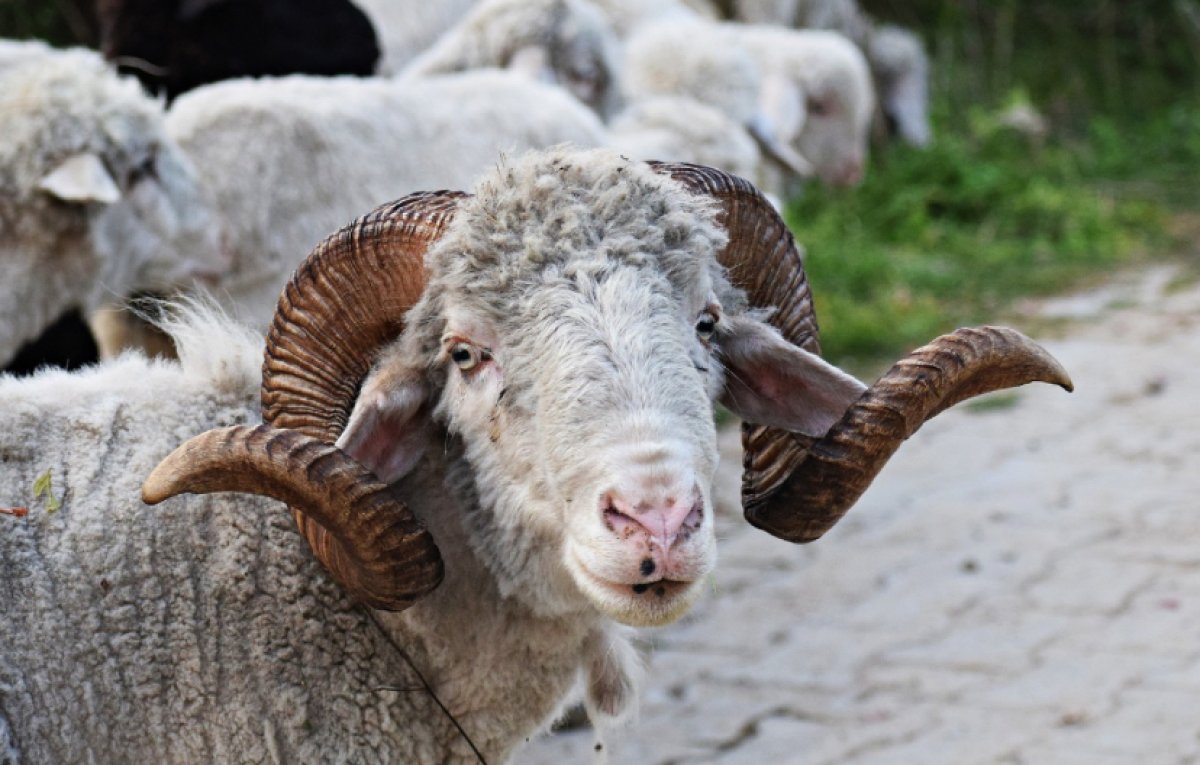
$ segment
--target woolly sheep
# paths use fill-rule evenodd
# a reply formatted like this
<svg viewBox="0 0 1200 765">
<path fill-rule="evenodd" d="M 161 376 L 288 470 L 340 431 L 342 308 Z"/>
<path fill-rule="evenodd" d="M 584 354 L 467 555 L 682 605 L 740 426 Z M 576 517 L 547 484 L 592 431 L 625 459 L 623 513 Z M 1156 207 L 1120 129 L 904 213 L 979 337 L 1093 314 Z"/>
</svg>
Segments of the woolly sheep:
<svg viewBox="0 0 1200 765">
<path fill-rule="evenodd" d="M 750 129 L 772 156 L 778 158 L 797 175 L 812 171 L 828 184 L 849 185 L 859 182 L 865 165 L 869 125 L 874 105 L 874 93 L 865 59 L 853 44 L 837 33 L 815 30 L 791 30 L 771 27 L 697 21 L 688 23 L 656 23 L 640 29 L 629 41 L 624 64 L 631 99 L 651 95 L 685 95 L 718 108 Z M 760 184 L 774 192 L 787 192 L 788 182 L 769 166 L 756 176 Z"/>
<path fill-rule="evenodd" d="M 335 580 L 374 611 L 369 618 L 395 641 L 385 658 L 406 652 L 486 759 L 497 763 L 559 710 L 578 674 L 594 714 L 604 721 L 633 705 L 636 673 L 623 624 L 665 624 L 688 610 L 713 564 L 712 483 L 717 451 L 712 402 L 717 398 L 757 426 L 747 426 L 746 512 L 753 523 L 793 542 L 815 539 L 842 516 L 894 450 L 927 416 L 969 395 L 1040 379 L 1070 387 L 1065 373 L 1044 351 L 1010 329 L 962 330 L 914 353 L 869 390 L 817 356 L 816 325 L 798 254 L 782 220 L 751 186 L 726 174 L 691 165 L 647 166 L 610 152 L 557 149 L 502 162 L 467 195 L 452 192 L 418 193 L 370 213 L 323 242 L 297 272 L 281 300 L 267 340 L 262 383 L 264 425 L 212 429 L 178 447 L 144 482 L 143 497 L 154 503 L 187 492 L 247 491 L 289 501 L 302 534 Z M 394 698 L 375 685 L 370 718 L 351 702 L 351 734 L 367 723 L 367 747 L 403 724 L 416 748 L 398 761 L 464 761 L 470 757 L 460 738 L 427 734 L 427 727 L 448 730 L 422 693 Z M 275 743 L 283 760 L 327 759 L 303 733 L 303 699 L 288 699 L 258 724 L 217 728 L 251 744 Z M 181 662 L 141 634 L 103 657 L 134 663 L 150 650 L 149 676 L 186 689 L 205 685 L 175 673 L 209 672 L 218 659 Z M 350 615 L 306 627 L 304 636 L 237 634 L 238 648 L 265 636 L 270 656 L 294 657 L 297 643 L 326 647 L 330 629 L 360 628 L 363 619 Z M 18 713 L 2 698 L 19 744 L 35 718 L 65 706 L 29 703 Z M 111 723 L 99 715 L 52 729 L 83 741 Z M 290 604 L 321 577 L 306 569 L 282 581 Z M 205 541 L 215 535 L 202 515 L 197 532 L 174 526 L 153 536 Z M 151 730 L 130 724 L 123 752 L 163 740 Z M 357 761 L 363 742 L 342 733 L 327 747 Z M 210 632 L 191 619 L 177 629 L 184 640 L 205 641 Z M 350 683 L 352 701 L 367 695 L 335 668 L 319 684 Z M 154 585 L 137 594 L 159 609 L 188 596 L 163 600 Z M 227 678 L 261 677 L 261 668 L 234 665 Z M 394 669 L 385 682 L 406 689 L 420 686 Z M 240 568 L 230 585 L 269 578 Z M 208 725 L 172 724 L 165 727 L 203 736 Z M 353 650 L 355 678 L 373 653 Z M 185 760 L 187 754 L 154 749 L 155 759 Z M 321 614 L 309 595 L 298 613 Z M 183 593 L 210 586 L 192 576 Z M 409 713 L 399 722 L 379 704 Z M 75 689 L 77 681 L 35 686 Z M 171 621 L 153 617 L 144 631 Z M 238 527 L 256 526 L 240 511 Z"/>
<path fill-rule="evenodd" d="M 714 167 L 738 176 L 754 178 L 761 166 L 762 157 L 757 144 L 744 127 L 720 110 L 686 97 L 671 96 L 641 98 L 631 103 L 615 117 L 608 127 L 607 145 L 634 159 L 689 162 Z"/>
<path fill-rule="evenodd" d="M 616 109 L 618 82 L 616 66 L 618 56 L 616 36 L 604 14 L 587 0 L 485 0 L 473 8 L 467 16 L 412 62 L 403 72 L 410 76 L 423 76 L 486 67 L 507 67 L 526 72 L 535 78 L 564 87 L 603 118 L 608 116 Z"/>
<path fill-rule="evenodd" d="M 922 42 L 914 32 L 897 26 L 877 23 L 863 11 L 856 0 L 732 0 L 729 17 L 751 24 L 773 24 L 792 27 L 834 30 L 844 34 L 862 48 L 868 58 L 879 96 L 881 108 L 890 125 L 901 138 L 914 145 L 925 146 L 931 138 L 928 99 L 929 61 Z"/>
<path fill-rule="evenodd" d="M 169 100 L 188 90 L 210 82 L 245 76 L 276 76 L 294 73 L 321 75 L 373 75 L 379 54 L 374 30 L 366 15 L 349 0 L 99 0 L 96 6 L 101 34 L 101 50 L 126 73 L 136 76 L 150 92 L 164 93 Z"/>
<path fill-rule="evenodd" d="M 27 59 L 12 54 L 0 70 L 0 207 L 0 326 L 0 365 L 7 364 L 22 345 L 34 339 L 59 318 L 73 309 L 88 313 L 109 300 L 119 299 L 140 290 L 164 290 L 219 274 L 227 264 L 210 205 L 189 161 L 165 133 L 161 106 L 147 98 L 133 80 L 118 79 L 96 53 L 80 50 L 51 52 L 36 45 L 26 49 Z M 13 53 L 14 45 L 0 48 Z"/>
<path fill-rule="evenodd" d="M 593 4 L 600 8 L 608 17 L 614 29 L 623 41 L 640 28 L 651 23 L 666 22 L 684 23 L 708 18 L 708 14 L 701 14 L 687 2 L 680 0 L 592 0 Z"/>
<path fill-rule="evenodd" d="M 464 186 L 503 152 L 564 143 L 599 146 L 606 138 L 599 118 L 560 89 L 500 71 L 481 71 L 412 80 L 301 77 L 226 81 L 184 94 L 167 113 L 129 80 L 120 79 L 93 53 L 59 51 L 48 57 L 54 65 L 10 69 L 1 98 L 22 108 L 4 110 L 0 124 L 13 139 L 0 146 L 0 189 L 16 190 L 0 201 L 5 294 L 0 301 L 0 315 L 14 329 L 0 352 L 1 361 L 73 305 L 90 312 L 139 291 L 168 291 L 198 273 L 217 281 L 217 295 L 227 309 L 254 327 L 264 330 L 278 293 L 297 261 L 324 235 L 365 209 L 418 188 Z M 90 146 L 104 159 L 86 166 L 96 194 L 109 201 L 65 205 L 37 187 L 58 163 Z M 144 325 L 102 310 L 93 321 L 104 356 L 111 356 Z M 70 268 L 59 267 L 68 255 L 80 262 Z M 133 189 L 118 200 L 113 187 Z M 155 174 L 143 173 L 153 155 Z"/>
<path fill-rule="evenodd" d="M 880 25 L 873 28 L 866 50 L 878 88 L 881 108 L 889 123 L 889 129 L 913 146 L 927 146 L 932 138 L 929 113 L 929 61 L 922 42 L 914 32 L 894 25 Z"/>
<path fill-rule="evenodd" d="M 503 71 L 479 70 L 450 75 L 404 80 L 295 77 L 224 82 L 182 96 L 167 114 L 167 130 L 198 168 L 201 182 L 211 194 L 232 255 L 232 265 L 219 284 L 218 299 L 248 325 L 265 330 L 280 290 L 298 261 L 326 234 L 368 208 L 417 189 L 465 187 L 504 152 L 571 143 L 582 146 L 602 145 L 606 137 L 598 118 L 561 89 Z"/>
</svg>

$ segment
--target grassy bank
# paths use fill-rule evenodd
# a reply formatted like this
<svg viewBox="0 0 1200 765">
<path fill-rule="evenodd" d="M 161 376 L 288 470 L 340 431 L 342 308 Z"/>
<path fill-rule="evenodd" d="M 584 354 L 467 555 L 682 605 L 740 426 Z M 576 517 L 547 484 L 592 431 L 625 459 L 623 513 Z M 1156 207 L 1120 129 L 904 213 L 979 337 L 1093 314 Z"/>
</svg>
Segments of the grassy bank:
<svg viewBox="0 0 1200 765">
<path fill-rule="evenodd" d="M 1136 4 L 1104 0 L 1083 4 L 1057 0 L 912 0 L 861 0 L 871 13 L 919 31 L 932 57 L 935 143 L 924 151 L 891 145 L 875 153 L 865 184 L 848 192 L 812 187 L 786 207 L 788 222 L 805 247 L 827 355 L 844 362 L 890 358 L 961 324 L 1009 319 L 1019 298 L 1063 291 L 1128 265 L 1196 251 L 1179 237 L 1181 228 L 1196 232 L 1200 196 L 1200 32 L 1185 11 L 1200 7 L 1194 0 L 1152 0 Z M 1013 106 L 1031 106 L 1046 119 L 1046 134 L 1038 139 L 1005 127 L 1003 117 Z"/>
<path fill-rule="evenodd" d="M 892 356 L 958 325 L 1002 318 L 1019 297 L 1057 292 L 1138 259 L 1170 257 L 1179 250 L 1168 225 L 1175 209 L 1196 206 L 1197 178 L 1193 171 L 1200 166 L 1200 130 L 1174 130 L 1173 124 L 1200 119 L 1200 106 L 1159 116 L 1153 124 L 1133 127 L 1098 120 L 1089 136 L 1040 144 L 982 117 L 964 134 L 942 133 L 927 150 L 893 146 L 877 157 L 863 186 L 846 192 L 813 187 L 786 207 L 789 224 L 808 251 L 807 262 L 816 298 L 826 353 L 840 359 Z"/>
</svg>

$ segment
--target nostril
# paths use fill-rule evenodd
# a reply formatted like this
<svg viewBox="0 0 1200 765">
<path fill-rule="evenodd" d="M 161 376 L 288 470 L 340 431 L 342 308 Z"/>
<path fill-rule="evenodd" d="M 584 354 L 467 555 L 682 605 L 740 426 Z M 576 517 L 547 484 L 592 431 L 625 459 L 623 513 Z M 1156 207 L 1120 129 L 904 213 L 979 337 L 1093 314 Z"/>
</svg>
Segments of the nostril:
<svg viewBox="0 0 1200 765">
<path fill-rule="evenodd" d="M 646 534 L 651 542 L 665 550 L 670 548 L 678 538 L 689 536 L 703 524 L 703 505 L 702 496 L 697 488 L 689 504 L 683 504 L 676 501 L 674 496 L 655 502 L 644 502 L 630 503 L 625 501 L 614 492 L 605 493 L 602 500 L 604 525 L 615 535 L 627 539 L 636 534 Z M 642 565 L 643 570 L 648 561 L 652 569 L 642 575 L 648 576 L 653 573 L 654 561 L 647 559 Z"/>
<path fill-rule="evenodd" d="M 636 519 L 621 512 L 610 505 L 604 511 L 604 523 L 608 529 L 618 536 L 626 538 L 645 529 Z"/>
</svg>

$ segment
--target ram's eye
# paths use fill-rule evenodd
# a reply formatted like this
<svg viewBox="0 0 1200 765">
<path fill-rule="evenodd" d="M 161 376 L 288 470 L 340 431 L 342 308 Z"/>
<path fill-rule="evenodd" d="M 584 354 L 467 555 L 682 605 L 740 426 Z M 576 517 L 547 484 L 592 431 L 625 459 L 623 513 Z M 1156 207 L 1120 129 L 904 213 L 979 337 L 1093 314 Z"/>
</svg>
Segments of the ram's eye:
<svg viewBox="0 0 1200 765">
<path fill-rule="evenodd" d="M 713 311 L 706 311 L 700 315 L 696 325 L 696 330 L 697 334 L 702 341 L 706 342 L 710 341 L 715 332 L 718 320 L 718 316 Z"/>
<path fill-rule="evenodd" d="M 813 97 L 808 99 L 806 105 L 806 109 L 809 114 L 815 116 L 830 116 L 835 110 L 835 104 L 831 98 L 817 98 Z"/>
<path fill-rule="evenodd" d="M 467 343 L 460 342 L 452 346 L 449 354 L 451 359 L 461 371 L 469 371 L 474 368 L 480 363 L 481 355 L 478 349 Z"/>
</svg>

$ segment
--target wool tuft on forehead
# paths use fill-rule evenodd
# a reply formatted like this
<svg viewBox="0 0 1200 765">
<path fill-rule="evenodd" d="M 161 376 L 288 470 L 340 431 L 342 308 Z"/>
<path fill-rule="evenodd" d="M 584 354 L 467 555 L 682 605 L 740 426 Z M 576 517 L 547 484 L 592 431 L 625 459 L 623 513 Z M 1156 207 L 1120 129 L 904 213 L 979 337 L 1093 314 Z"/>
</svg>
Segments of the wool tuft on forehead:
<svg viewBox="0 0 1200 765">
<path fill-rule="evenodd" d="M 504 160 L 475 187 L 474 196 L 463 200 L 447 232 L 429 253 L 430 283 L 460 294 L 500 294 L 557 278 L 570 279 L 624 265 L 655 267 L 675 283 L 693 281 L 700 272 L 714 272 L 717 254 L 728 238 L 716 221 L 717 206 L 709 199 L 689 193 L 682 185 L 641 162 L 631 161 L 608 149 L 582 150 L 560 147 Z"/>
</svg>

